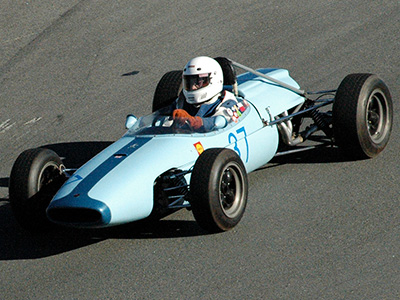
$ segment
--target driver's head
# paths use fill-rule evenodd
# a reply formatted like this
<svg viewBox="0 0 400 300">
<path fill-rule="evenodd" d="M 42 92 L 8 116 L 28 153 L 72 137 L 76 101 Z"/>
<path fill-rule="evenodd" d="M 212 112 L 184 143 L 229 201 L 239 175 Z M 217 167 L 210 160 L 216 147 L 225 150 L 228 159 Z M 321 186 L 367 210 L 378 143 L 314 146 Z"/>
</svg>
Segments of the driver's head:
<svg viewBox="0 0 400 300">
<path fill-rule="evenodd" d="M 209 57 L 201 56 L 192 59 L 185 65 L 183 72 L 183 92 L 186 98 L 186 101 L 191 104 L 200 104 L 207 101 L 222 91 L 223 87 L 223 75 L 221 67 L 217 61 Z"/>
</svg>

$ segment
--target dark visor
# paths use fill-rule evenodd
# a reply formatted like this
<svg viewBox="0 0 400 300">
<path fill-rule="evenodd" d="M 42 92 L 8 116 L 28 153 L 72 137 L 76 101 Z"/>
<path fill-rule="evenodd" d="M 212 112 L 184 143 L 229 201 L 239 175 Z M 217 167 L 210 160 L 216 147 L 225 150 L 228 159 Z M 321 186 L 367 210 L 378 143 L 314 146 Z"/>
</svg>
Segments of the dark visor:
<svg viewBox="0 0 400 300">
<path fill-rule="evenodd" d="M 196 90 L 204 87 L 208 86 L 210 82 L 210 74 L 202 74 L 198 75 L 184 75 L 184 86 L 185 90 L 190 91 Z"/>
</svg>

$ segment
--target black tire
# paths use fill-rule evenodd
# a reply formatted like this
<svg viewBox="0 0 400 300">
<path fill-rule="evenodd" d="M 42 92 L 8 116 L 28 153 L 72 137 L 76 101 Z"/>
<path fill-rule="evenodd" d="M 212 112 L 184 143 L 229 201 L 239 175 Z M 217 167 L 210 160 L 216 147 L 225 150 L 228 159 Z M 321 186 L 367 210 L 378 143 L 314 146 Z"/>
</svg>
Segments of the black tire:
<svg viewBox="0 0 400 300">
<path fill-rule="evenodd" d="M 9 195 L 11 207 L 14 215 L 18 223 L 25 229 L 32 232 L 38 232 L 47 231 L 56 227 L 47 219 L 46 212 L 47 206 L 56 192 L 66 179 L 61 173 L 62 163 L 60 157 L 52 150 L 40 148 L 29 149 L 21 153 L 13 165 L 10 177 L 9 188 Z"/>
<path fill-rule="evenodd" d="M 157 85 L 153 99 L 152 108 L 152 113 L 159 109 L 170 105 L 177 99 L 180 94 L 182 90 L 182 70 L 176 70 L 165 73 Z"/>
<path fill-rule="evenodd" d="M 247 174 L 243 163 L 238 155 L 233 150 L 222 148 L 213 148 L 205 151 L 200 155 L 195 164 L 193 170 L 190 183 L 191 203 L 194 217 L 200 226 L 204 229 L 212 233 L 226 231 L 237 225 L 243 216 L 247 202 L 248 188 Z"/>
<path fill-rule="evenodd" d="M 214 58 L 220 65 L 222 69 L 223 73 L 223 77 L 224 81 L 223 84 L 226 85 L 231 85 L 235 84 L 237 80 L 236 77 L 236 72 L 230 60 L 224 57 L 218 57 Z"/>
<path fill-rule="evenodd" d="M 337 90 L 333 107 L 333 127 L 335 142 L 347 155 L 355 159 L 362 159 L 371 158 L 379 154 L 386 146 L 389 140 L 393 121 L 393 105 L 391 96 L 388 88 L 384 82 L 376 75 L 372 74 L 350 74 L 344 78 Z"/>
</svg>

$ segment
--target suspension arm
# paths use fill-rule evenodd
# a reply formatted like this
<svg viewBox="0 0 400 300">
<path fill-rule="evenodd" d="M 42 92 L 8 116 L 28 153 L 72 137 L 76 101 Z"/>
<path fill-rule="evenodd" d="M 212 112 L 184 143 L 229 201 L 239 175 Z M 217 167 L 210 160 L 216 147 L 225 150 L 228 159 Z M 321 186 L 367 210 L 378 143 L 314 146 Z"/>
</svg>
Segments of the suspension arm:
<svg viewBox="0 0 400 300">
<path fill-rule="evenodd" d="M 315 105 L 306 109 L 300 111 L 287 116 L 282 117 L 278 119 L 268 122 L 267 122 L 266 126 L 271 125 L 271 126 L 285 121 L 299 115 L 304 114 L 310 111 L 317 109 L 321 107 L 326 106 L 334 102 L 334 99 L 329 99 L 320 104 Z"/>
</svg>

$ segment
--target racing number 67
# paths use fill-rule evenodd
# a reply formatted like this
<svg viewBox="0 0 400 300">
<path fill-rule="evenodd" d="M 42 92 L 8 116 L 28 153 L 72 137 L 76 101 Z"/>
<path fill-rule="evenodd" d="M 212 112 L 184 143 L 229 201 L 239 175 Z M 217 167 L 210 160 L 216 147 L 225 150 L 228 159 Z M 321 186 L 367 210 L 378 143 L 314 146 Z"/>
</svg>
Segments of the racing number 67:
<svg viewBox="0 0 400 300">
<path fill-rule="evenodd" d="M 237 135 L 233 134 L 235 133 L 230 133 L 228 137 L 228 140 L 230 144 L 234 143 L 234 149 L 243 160 L 241 153 L 241 152 L 238 146 L 238 140 L 242 138 L 242 134 L 245 141 L 246 147 L 246 158 L 245 162 L 247 163 L 248 162 L 249 154 L 249 148 L 247 138 L 247 134 L 244 127 L 242 127 L 236 130 Z"/>
</svg>

